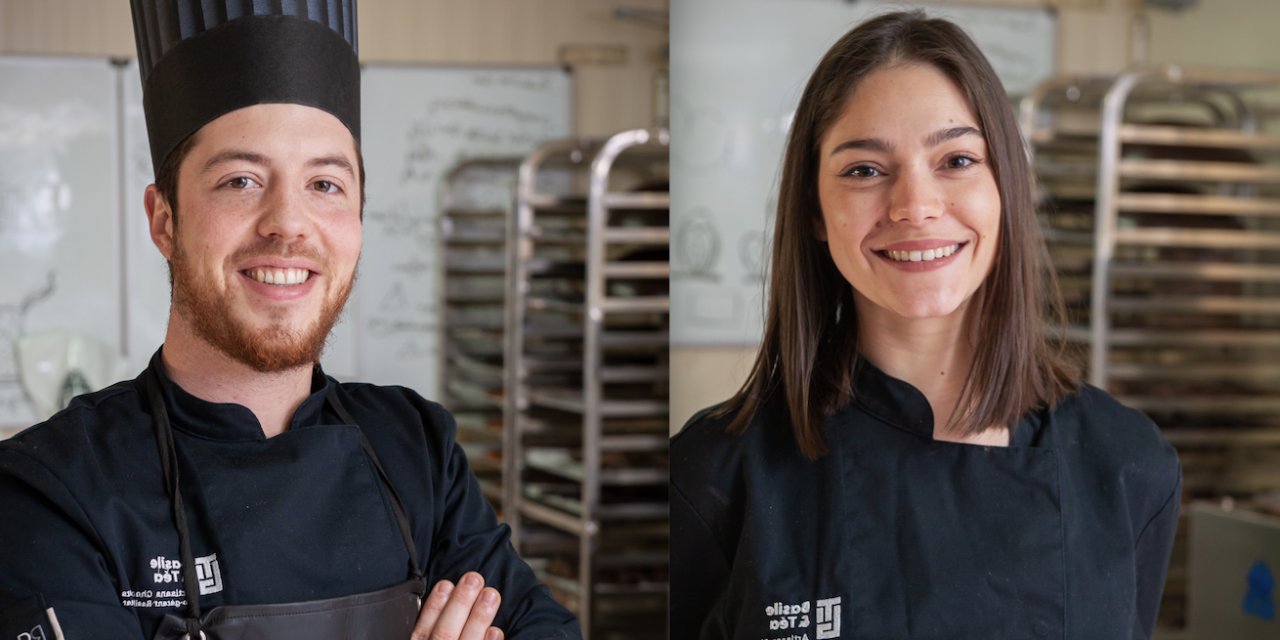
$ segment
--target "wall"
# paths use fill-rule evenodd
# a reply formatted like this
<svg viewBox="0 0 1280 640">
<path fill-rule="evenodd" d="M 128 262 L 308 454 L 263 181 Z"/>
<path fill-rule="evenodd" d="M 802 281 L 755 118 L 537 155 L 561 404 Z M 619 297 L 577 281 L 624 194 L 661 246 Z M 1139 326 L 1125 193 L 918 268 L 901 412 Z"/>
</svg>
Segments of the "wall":
<svg viewBox="0 0 1280 640">
<path fill-rule="evenodd" d="M 359 5 L 360 55 L 362 62 L 455 64 L 538 65 L 560 64 L 562 46 L 623 45 L 626 59 L 620 63 L 575 65 L 575 130 L 580 136 L 606 135 L 624 129 L 653 125 L 654 77 L 662 64 L 666 31 L 613 17 L 615 5 L 664 10 L 668 0 L 425 0 L 360 0 Z M 135 46 L 128 0 L 0 0 L 0 54 L 15 54 L 135 57 Z"/>
<path fill-rule="evenodd" d="M 1201 0 L 1195 8 L 1177 12 L 1150 10 L 1145 13 L 1150 27 L 1149 59 L 1155 62 L 1166 62 L 1197 66 L 1230 67 L 1280 71 L 1280 47 L 1276 47 L 1276 30 L 1280 23 L 1280 3 L 1273 0 Z"/>
</svg>

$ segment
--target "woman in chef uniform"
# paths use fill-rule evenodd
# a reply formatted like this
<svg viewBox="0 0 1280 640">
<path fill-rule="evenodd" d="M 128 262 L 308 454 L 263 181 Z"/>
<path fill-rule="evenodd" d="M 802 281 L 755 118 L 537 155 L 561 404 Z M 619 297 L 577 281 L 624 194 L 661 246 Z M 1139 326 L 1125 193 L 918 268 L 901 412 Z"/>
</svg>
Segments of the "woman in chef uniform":
<svg viewBox="0 0 1280 640">
<path fill-rule="evenodd" d="M 1148 638 L 1153 628 L 1177 521 L 1182 472 L 1175 453 L 1148 418 L 1079 380 L 1079 374 L 1045 338 L 1042 312 L 1062 310 L 1034 213 L 1031 168 L 1009 101 L 988 61 L 959 27 L 915 13 L 893 13 L 869 20 L 839 40 L 819 64 L 800 99 L 785 155 L 776 220 L 765 334 L 752 374 L 732 400 L 696 416 L 672 442 L 672 637 L 786 639 L 887 638 Z"/>
</svg>

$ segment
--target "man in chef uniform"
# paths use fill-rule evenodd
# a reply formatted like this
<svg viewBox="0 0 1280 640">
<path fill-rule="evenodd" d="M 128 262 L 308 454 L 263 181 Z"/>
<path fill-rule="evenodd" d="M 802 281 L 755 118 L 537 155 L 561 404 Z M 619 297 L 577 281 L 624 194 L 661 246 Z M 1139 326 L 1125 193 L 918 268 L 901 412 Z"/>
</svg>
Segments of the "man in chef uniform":
<svg viewBox="0 0 1280 640">
<path fill-rule="evenodd" d="M 139 378 L 75 399 L 68 409 L 0 445 L 0 639 L 17 638 L 410 638 L 483 640 L 580 637 L 574 617 L 553 601 L 514 550 L 468 467 L 448 411 L 405 388 L 338 383 L 322 374 L 318 357 L 352 287 L 361 245 L 363 188 L 355 0 L 133 0 L 133 14 L 156 183 L 144 195 L 153 242 L 169 262 L 173 288 L 166 341 Z"/>
</svg>

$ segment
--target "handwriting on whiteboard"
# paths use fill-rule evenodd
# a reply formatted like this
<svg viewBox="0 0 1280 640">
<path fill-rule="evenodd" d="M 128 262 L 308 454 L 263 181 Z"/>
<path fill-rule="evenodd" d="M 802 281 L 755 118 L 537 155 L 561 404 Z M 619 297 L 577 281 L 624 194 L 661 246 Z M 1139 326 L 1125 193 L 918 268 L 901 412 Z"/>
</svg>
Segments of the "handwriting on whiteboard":
<svg viewBox="0 0 1280 640">
<path fill-rule="evenodd" d="M 555 121 L 544 113 L 501 102 L 490 102 L 473 98 L 443 98 L 429 102 L 424 108 L 422 117 L 413 121 L 406 132 L 407 145 L 403 170 L 400 179 L 402 185 L 416 183 L 424 184 L 436 182 L 459 158 L 456 153 L 448 153 L 461 147 L 469 149 L 494 149 L 531 148 L 553 136 Z"/>
</svg>

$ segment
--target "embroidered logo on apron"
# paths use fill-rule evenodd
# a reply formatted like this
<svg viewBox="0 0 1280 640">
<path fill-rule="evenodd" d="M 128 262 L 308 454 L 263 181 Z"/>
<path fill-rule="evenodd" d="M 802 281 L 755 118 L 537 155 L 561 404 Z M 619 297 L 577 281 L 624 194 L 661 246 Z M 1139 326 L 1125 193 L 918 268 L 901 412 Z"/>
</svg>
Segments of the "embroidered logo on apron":
<svg viewBox="0 0 1280 640">
<path fill-rule="evenodd" d="M 221 592 L 223 587 L 216 553 L 205 557 L 194 558 L 194 562 L 200 594 L 205 595 Z"/>
<path fill-rule="evenodd" d="M 779 637 L 775 640 L 811 640 L 808 631 L 813 628 L 815 640 L 830 640 L 840 637 L 841 621 L 841 597 L 835 597 L 811 602 L 806 600 L 795 604 L 787 604 L 776 602 L 765 607 L 765 613 L 768 619 L 769 631 L 793 631 L 791 635 Z"/>
<path fill-rule="evenodd" d="M 816 627 L 816 636 L 818 640 L 825 640 L 839 637 L 841 625 L 841 597 L 817 600 L 815 609 Z"/>
<path fill-rule="evenodd" d="M 17 640 L 47 640 L 44 630 L 42 625 L 38 625 L 29 632 L 22 633 L 17 636 Z"/>
<path fill-rule="evenodd" d="M 185 591 L 182 587 L 182 561 L 158 556 L 150 560 L 149 566 L 152 571 L 153 582 L 157 585 L 157 589 L 124 590 L 120 594 L 122 605 L 127 607 L 142 608 L 174 608 L 187 606 Z M 193 559 L 200 595 L 207 595 L 223 591 L 223 583 L 216 553 Z M 172 584 L 172 588 L 160 588 L 167 584 Z"/>
</svg>

